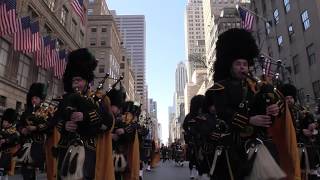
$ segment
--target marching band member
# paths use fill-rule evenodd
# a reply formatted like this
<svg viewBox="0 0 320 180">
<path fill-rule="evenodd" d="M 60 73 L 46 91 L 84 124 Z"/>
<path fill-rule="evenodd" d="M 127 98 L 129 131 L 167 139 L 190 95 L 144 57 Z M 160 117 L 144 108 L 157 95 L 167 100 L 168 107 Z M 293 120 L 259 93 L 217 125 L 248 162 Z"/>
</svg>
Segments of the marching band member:
<svg viewBox="0 0 320 180">
<path fill-rule="evenodd" d="M 127 152 L 126 152 L 128 164 L 127 162 L 127 171 L 125 174 L 125 180 L 137 180 L 141 179 L 141 177 L 139 173 L 140 171 L 140 161 L 139 142 L 138 131 L 137 131 L 139 126 L 138 123 L 138 118 L 141 112 L 141 106 L 136 105 L 133 101 L 126 101 L 123 107 L 123 120 L 125 124 L 125 133 L 127 141 Z"/>
<path fill-rule="evenodd" d="M 311 178 L 312 179 L 316 179 L 318 174 L 317 169 L 317 165 L 319 164 L 320 158 L 318 154 L 319 149 L 316 144 L 319 142 L 319 138 L 317 138 L 318 134 L 318 125 L 315 121 L 313 115 L 305 108 L 297 104 L 297 90 L 295 86 L 291 84 L 284 84 L 280 89 L 281 92 L 285 98 L 285 99 L 288 104 L 290 111 L 291 115 L 293 118 L 293 123 L 295 127 L 297 139 L 299 147 L 300 161 L 301 161 L 302 177 L 305 179 Z"/>
<path fill-rule="evenodd" d="M 122 109 L 125 102 L 126 96 L 126 94 L 123 87 L 120 84 L 120 88 L 116 90 L 115 85 L 107 94 L 111 101 L 111 108 L 113 115 L 115 118 L 115 124 L 112 132 L 113 154 L 114 161 L 115 179 L 117 180 L 121 180 L 124 178 L 124 174 L 127 168 L 126 149 L 127 139 L 126 141 L 125 123 L 123 122 L 122 113 Z"/>
<path fill-rule="evenodd" d="M 215 63 L 214 85 L 211 89 L 213 94 L 211 97 L 219 119 L 224 120 L 231 131 L 229 140 L 219 155 L 221 158 L 217 160 L 217 164 L 213 172 L 213 179 L 255 179 L 272 178 L 277 179 L 284 178 L 285 174 L 277 163 L 278 157 L 278 150 L 267 130 L 273 123 L 273 119 L 279 116 L 280 111 L 281 101 L 259 102 L 259 108 L 254 105 L 254 98 L 257 91 L 247 80 L 250 66 L 254 65 L 254 58 L 258 57 L 259 51 L 254 39 L 250 33 L 245 30 L 236 28 L 228 30 L 220 35 L 216 44 L 217 59 Z M 272 171 L 272 173 L 268 173 L 262 176 L 257 176 L 257 171 L 261 168 L 266 172 Z M 292 178 L 291 174 L 297 175 L 295 170 L 289 169 L 288 179 Z M 261 159 L 261 157 L 265 157 L 264 161 L 256 161 L 256 159 Z M 256 150 L 252 151 L 251 145 L 254 145 Z M 255 109 L 262 109 L 262 112 L 255 111 Z M 273 92 L 273 96 L 278 96 Z M 245 153 L 248 149 L 249 154 Z M 255 140 L 259 137 L 259 141 Z"/>
<path fill-rule="evenodd" d="M 22 172 L 23 178 L 27 180 L 36 179 L 36 170 L 43 169 L 45 160 L 44 144 L 46 141 L 48 130 L 48 122 L 51 117 L 44 114 L 41 105 L 44 101 L 46 97 L 47 92 L 47 88 L 45 84 L 39 83 L 33 83 L 30 88 L 27 95 L 27 104 L 25 112 L 21 115 L 20 121 L 18 125 L 18 129 L 21 135 L 22 148 L 16 153 L 18 157 L 17 162 L 22 162 Z"/>
<path fill-rule="evenodd" d="M 15 126 L 17 119 L 17 114 L 15 110 L 10 108 L 5 110 L 1 119 L 0 143 L 0 180 L 7 180 L 8 178 L 8 174 L 12 167 L 14 167 L 12 163 L 12 148 L 13 148 L 18 144 L 19 134 Z"/>
<path fill-rule="evenodd" d="M 94 56 L 86 49 L 78 49 L 70 53 L 68 57 L 68 63 L 63 77 L 64 89 L 66 93 L 60 103 L 57 111 L 55 117 L 58 123 L 57 127 L 61 135 L 58 145 L 58 153 L 57 157 L 58 161 L 58 179 L 81 179 L 90 180 L 94 179 L 97 174 L 96 169 L 101 173 L 105 171 L 104 167 L 99 167 L 100 163 L 98 163 L 104 156 L 103 152 L 97 151 L 97 147 L 102 145 L 98 144 L 100 135 L 105 133 L 112 128 L 113 121 L 113 117 L 107 109 L 101 109 L 91 97 L 93 93 L 90 89 L 90 84 L 94 78 L 94 71 L 97 65 L 97 62 Z"/>
<path fill-rule="evenodd" d="M 183 123 L 183 127 L 185 134 L 185 142 L 187 145 L 187 159 L 189 162 L 190 178 L 193 179 L 197 176 L 198 172 L 197 171 L 199 167 L 199 165 L 197 157 L 197 150 L 199 145 L 200 136 L 199 138 L 200 133 L 198 128 L 197 127 L 197 121 L 199 120 L 195 119 L 202 113 L 203 113 L 204 109 L 205 96 L 201 95 L 196 95 L 191 99 L 190 106 L 190 112 L 186 116 Z"/>
</svg>

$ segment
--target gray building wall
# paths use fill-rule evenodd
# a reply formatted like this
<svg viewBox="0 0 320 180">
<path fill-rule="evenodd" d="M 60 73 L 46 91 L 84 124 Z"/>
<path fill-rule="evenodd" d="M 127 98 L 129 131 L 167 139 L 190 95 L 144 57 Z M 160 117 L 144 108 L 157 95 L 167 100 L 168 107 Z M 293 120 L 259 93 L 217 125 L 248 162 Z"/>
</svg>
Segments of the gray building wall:
<svg viewBox="0 0 320 180">
<path fill-rule="evenodd" d="M 262 52 L 276 60 L 280 59 L 283 63 L 283 70 L 281 74 L 284 81 L 293 83 L 297 87 L 300 100 L 302 104 L 306 102 L 306 95 L 309 94 L 311 98 L 311 103 L 314 103 L 315 99 L 320 97 L 320 75 L 319 71 L 320 65 L 320 39 L 318 35 L 320 27 L 320 1 L 306 1 L 300 0 L 278 1 L 273 0 L 269 1 L 261 0 L 254 0 L 251 4 L 252 11 L 265 18 L 257 18 L 256 23 L 258 29 L 254 33 L 256 36 Z"/>
</svg>

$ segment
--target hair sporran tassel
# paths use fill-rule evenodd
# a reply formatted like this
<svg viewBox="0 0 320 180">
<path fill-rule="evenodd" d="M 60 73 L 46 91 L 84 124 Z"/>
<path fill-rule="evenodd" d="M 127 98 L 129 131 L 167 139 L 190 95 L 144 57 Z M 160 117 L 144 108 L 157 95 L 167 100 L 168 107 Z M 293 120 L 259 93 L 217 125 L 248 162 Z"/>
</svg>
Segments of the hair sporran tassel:
<svg viewBox="0 0 320 180">
<path fill-rule="evenodd" d="M 74 174 L 76 170 L 78 157 L 79 155 L 79 153 L 76 153 L 72 158 L 71 162 L 70 163 L 69 172 L 70 174 Z"/>
<path fill-rule="evenodd" d="M 62 166 L 61 172 L 62 176 L 66 176 L 68 175 L 69 163 L 72 151 L 72 149 L 70 149 L 67 153 L 63 161 Z"/>
</svg>

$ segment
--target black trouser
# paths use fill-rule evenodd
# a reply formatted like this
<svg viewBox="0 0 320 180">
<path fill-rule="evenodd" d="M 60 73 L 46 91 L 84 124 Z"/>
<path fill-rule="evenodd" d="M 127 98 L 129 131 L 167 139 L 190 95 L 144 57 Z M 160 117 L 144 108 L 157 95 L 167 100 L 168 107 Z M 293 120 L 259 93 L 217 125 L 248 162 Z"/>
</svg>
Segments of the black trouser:
<svg viewBox="0 0 320 180">
<path fill-rule="evenodd" d="M 24 164 L 21 169 L 21 173 L 22 175 L 24 180 L 35 180 L 36 178 L 35 168 L 32 166 L 30 166 L 26 164 Z"/>
</svg>

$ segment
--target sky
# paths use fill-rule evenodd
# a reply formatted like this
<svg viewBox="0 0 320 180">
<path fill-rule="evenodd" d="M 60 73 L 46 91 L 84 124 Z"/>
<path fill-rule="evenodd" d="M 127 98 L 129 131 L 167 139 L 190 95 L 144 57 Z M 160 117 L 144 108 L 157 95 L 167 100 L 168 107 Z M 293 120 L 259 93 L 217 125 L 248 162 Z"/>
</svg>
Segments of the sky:
<svg viewBox="0 0 320 180">
<path fill-rule="evenodd" d="M 185 61 L 184 34 L 184 17 L 186 2 L 186 0 L 106 0 L 109 10 L 116 10 L 118 15 L 145 15 L 146 23 L 146 79 L 148 87 L 148 96 L 157 102 L 158 122 L 161 123 L 162 133 L 162 141 L 166 143 L 169 135 L 168 126 L 168 107 L 173 105 L 173 97 L 175 89 L 175 70 L 179 61 Z"/>
</svg>

